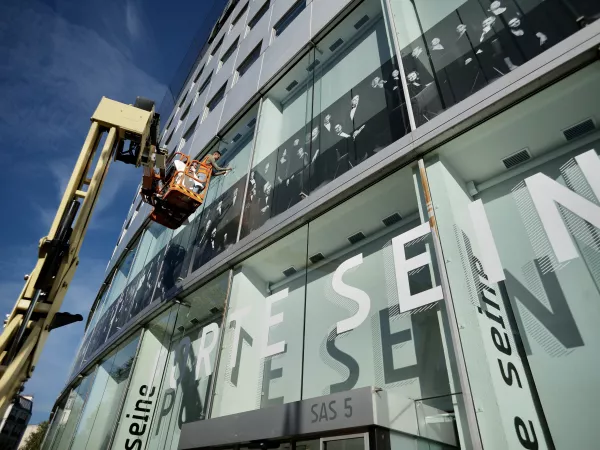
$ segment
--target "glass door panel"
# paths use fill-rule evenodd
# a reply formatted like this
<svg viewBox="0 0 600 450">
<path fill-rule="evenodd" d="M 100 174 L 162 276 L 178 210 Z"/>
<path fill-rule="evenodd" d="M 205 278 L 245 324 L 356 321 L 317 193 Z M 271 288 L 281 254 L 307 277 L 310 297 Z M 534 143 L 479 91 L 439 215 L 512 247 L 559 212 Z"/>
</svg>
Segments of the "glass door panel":
<svg viewBox="0 0 600 450">
<path fill-rule="evenodd" d="M 320 450 L 369 450 L 368 437 L 368 432 L 359 434 L 340 436 L 328 438 L 322 438 L 321 441 Z"/>
</svg>

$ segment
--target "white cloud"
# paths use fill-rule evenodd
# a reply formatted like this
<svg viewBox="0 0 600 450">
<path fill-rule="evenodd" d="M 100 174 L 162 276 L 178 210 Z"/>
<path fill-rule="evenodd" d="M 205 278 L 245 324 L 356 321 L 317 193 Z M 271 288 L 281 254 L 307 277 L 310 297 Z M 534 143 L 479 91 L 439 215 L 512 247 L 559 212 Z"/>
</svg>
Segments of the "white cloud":
<svg viewBox="0 0 600 450">
<path fill-rule="evenodd" d="M 125 8 L 126 8 L 126 22 L 128 31 L 131 37 L 136 39 L 141 37 L 142 27 L 140 16 L 141 11 L 136 3 L 132 0 L 127 0 Z"/>
</svg>

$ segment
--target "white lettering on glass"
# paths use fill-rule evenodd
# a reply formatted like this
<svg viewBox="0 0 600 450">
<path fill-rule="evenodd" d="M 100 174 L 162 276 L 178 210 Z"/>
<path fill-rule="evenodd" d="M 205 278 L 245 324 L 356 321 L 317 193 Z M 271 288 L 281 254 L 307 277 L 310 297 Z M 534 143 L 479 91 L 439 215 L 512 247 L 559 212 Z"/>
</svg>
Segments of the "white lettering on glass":
<svg viewBox="0 0 600 450">
<path fill-rule="evenodd" d="M 561 263 L 577 258 L 579 254 L 571 238 L 570 233 L 564 223 L 557 204 L 561 205 L 599 229 L 600 227 L 600 207 L 540 172 L 525 180 L 534 205 L 557 259 Z"/>
<path fill-rule="evenodd" d="M 361 325 L 367 318 L 370 310 L 371 300 L 367 293 L 357 288 L 345 284 L 342 279 L 344 273 L 353 268 L 360 266 L 363 261 L 362 254 L 359 254 L 341 263 L 332 276 L 332 288 L 337 293 L 356 302 L 359 307 L 358 311 L 351 317 L 337 322 L 337 335 L 354 329 Z"/>
<path fill-rule="evenodd" d="M 230 314 L 230 316 L 228 323 L 230 324 L 234 321 L 236 322 L 234 332 L 230 362 L 230 368 L 236 367 L 237 361 L 237 348 L 239 344 L 239 340 L 242 324 L 242 318 L 248 315 L 252 307 L 248 306 L 234 311 Z"/>
<path fill-rule="evenodd" d="M 480 199 L 468 204 L 468 208 L 474 228 L 475 236 L 478 246 L 481 252 L 481 260 L 489 281 L 495 283 L 505 279 L 503 268 L 500 259 L 483 203 Z"/>
<path fill-rule="evenodd" d="M 266 324 L 267 328 L 265 334 L 263 349 L 263 357 L 267 357 L 279 354 L 285 352 L 285 341 L 281 341 L 271 345 L 268 345 L 269 333 L 270 328 L 278 324 L 283 322 L 284 315 L 282 312 L 271 316 L 272 309 L 272 305 L 276 302 L 287 298 L 289 294 L 289 289 L 287 288 L 270 296 L 266 300 Z"/>
<path fill-rule="evenodd" d="M 600 201 L 600 178 L 598 175 L 600 172 L 600 159 L 594 149 L 592 149 L 574 158 L 597 199 Z"/>
<path fill-rule="evenodd" d="M 196 366 L 195 375 L 196 380 L 200 379 L 200 370 L 204 361 L 204 375 L 207 377 L 211 375 L 213 370 L 210 359 L 210 355 L 217 344 L 219 336 L 219 326 L 215 323 L 211 323 L 205 327 L 202 331 Z M 209 345 L 206 344 L 208 334 L 212 335 Z"/>
<path fill-rule="evenodd" d="M 405 248 L 405 244 L 410 242 L 431 232 L 430 226 L 427 222 L 392 239 L 392 244 L 399 305 L 401 313 L 441 300 L 443 296 L 441 285 L 411 296 L 410 292 L 409 279 L 408 273 L 413 270 L 431 264 L 431 258 L 429 253 L 425 252 L 406 260 Z"/>
<path fill-rule="evenodd" d="M 187 359 L 189 355 L 191 346 L 191 341 L 189 336 L 185 336 L 177 345 L 175 348 L 173 356 L 174 358 L 173 365 L 171 369 L 169 380 L 169 384 L 171 388 L 175 389 L 176 388 L 181 375 L 179 372 L 179 367 L 186 367 L 187 363 Z M 183 364 L 179 363 L 183 362 Z"/>
</svg>

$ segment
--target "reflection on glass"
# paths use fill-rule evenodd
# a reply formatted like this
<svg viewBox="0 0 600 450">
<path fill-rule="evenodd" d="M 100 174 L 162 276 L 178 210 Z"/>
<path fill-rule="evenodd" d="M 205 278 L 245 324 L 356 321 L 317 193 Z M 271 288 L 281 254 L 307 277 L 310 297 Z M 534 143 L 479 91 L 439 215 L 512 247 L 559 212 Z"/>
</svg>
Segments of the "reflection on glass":
<svg viewBox="0 0 600 450">
<path fill-rule="evenodd" d="M 169 336 L 169 351 L 160 392 L 157 396 L 156 408 L 148 438 L 148 449 L 177 449 L 182 424 L 204 419 L 207 413 L 209 394 L 219 340 L 221 317 L 223 311 L 229 280 L 229 272 L 218 277 L 184 299 L 178 313 L 172 337 Z"/>
<path fill-rule="evenodd" d="M 212 418 L 299 400 L 301 387 L 303 339 L 303 320 L 305 285 L 306 250 L 307 228 L 303 227 L 245 261 L 234 270 L 230 297 L 213 403 Z"/>
<path fill-rule="evenodd" d="M 113 427 L 117 418 L 116 412 L 121 401 L 133 363 L 139 337 L 136 337 L 98 366 L 94 382 L 77 427 L 73 441 L 72 448 L 85 450 L 100 449 L 104 450 L 109 448 Z"/>
<path fill-rule="evenodd" d="M 48 439 L 44 446 L 53 450 L 66 450 L 70 448 L 70 444 L 82 410 L 87 399 L 93 382 L 95 378 L 95 372 L 83 378 L 79 386 L 73 389 L 69 396 L 65 405 L 64 410 L 58 420 L 56 433 L 52 442 Z"/>
<path fill-rule="evenodd" d="M 116 300 L 108 307 L 105 301 L 110 287 L 105 290 L 86 333 L 74 364 L 72 374 L 76 373 L 101 346 L 112 336 L 121 330 L 125 324 L 138 314 L 156 298 L 155 292 L 157 288 L 162 293 L 165 286 L 175 277 L 175 273 L 168 271 L 174 258 L 167 258 L 167 254 L 172 255 L 174 251 L 168 252 L 168 247 L 173 231 L 152 222 L 145 231 L 139 242 L 135 256 L 131 263 L 126 285 Z"/>
<path fill-rule="evenodd" d="M 194 219 L 195 226 L 191 240 L 192 252 L 190 256 L 191 271 L 196 270 L 237 242 L 239 225 L 246 182 L 258 107 L 255 107 L 243 117 L 224 136 L 218 146 L 210 150 L 209 153 L 218 150 L 221 154 L 218 164 L 223 168 L 227 167 L 233 169 L 224 175 L 212 177 L 201 212 Z"/>
<path fill-rule="evenodd" d="M 150 426 L 152 418 L 157 409 L 160 385 L 166 366 L 169 346 L 173 333 L 179 309 L 176 305 L 151 322 L 145 331 L 129 386 L 113 444 L 113 448 L 144 448 L 150 434 Z"/>
<path fill-rule="evenodd" d="M 272 88 L 263 99 L 259 129 L 247 196 L 242 229 L 242 237 L 259 228 L 268 219 L 289 209 L 313 192 L 379 151 L 408 132 L 409 126 L 403 97 L 399 71 L 394 55 L 390 34 L 383 16 L 380 1 L 366 0 L 325 37 Z"/>
<path fill-rule="evenodd" d="M 65 405 L 63 401 L 63 404 L 56 409 L 53 416 L 52 421 L 50 425 L 46 435 L 44 439 L 44 443 L 42 447 L 43 450 L 47 450 L 51 448 L 52 443 L 54 439 L 57 434 L 64 410 Z"/>
<path fill-rule="evenodd" d="M 260 227 L 267 219 L 276 214 L 273 209 L 284 210 L 301 200 L 302 195 L 308 195 L 308 187 L 304 185 L 304 170 L 308 162 L 310 150 L 310 140 L 306 142 L 306 131 L 310 125 L 307 110 L 309 106 L 309 82 L 307 69 L 310 65 L 311 55 L 307 55 L 263 98 L 252 168 L 250 174 L 242 227 L 242 237 Z M 295 188 L 295 193 L 286 200 L 280 198 L 278 202 L 289 206 L 283 208 L 274 204 L 274 188 L 280 189 L 284 186 L 289 188 L 290 184 Z"/>
<path fill-rule="evenodd" d="M 444 110 L 463 100 L 495 80 L 515 69 L 580 29 L 578 21 L 587 16 L 591 20 L 600 13 L 600 7 L 596 2 L 563 0 L 449 0 L 441 1 L 419 0 L 390 0 L 409 92 L 417 124 L 425 123 Z"/>
</svg>

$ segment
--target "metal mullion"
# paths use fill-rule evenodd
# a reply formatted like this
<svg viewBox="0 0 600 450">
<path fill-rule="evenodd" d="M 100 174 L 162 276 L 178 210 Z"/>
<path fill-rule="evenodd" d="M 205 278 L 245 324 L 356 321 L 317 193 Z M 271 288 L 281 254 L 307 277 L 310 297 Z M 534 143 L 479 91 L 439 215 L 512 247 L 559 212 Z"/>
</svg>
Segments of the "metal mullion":
<svg viewBox="0 0 600 450">
<path fill-rule="evenodd" d="M 246 200 L 250 177 L 251 169 L 252 171 L 259 130 L 261 123 L 261 117 L 263 101 L 263 97 L 261 97 L 259 101 L 259 105 L 257 115 L 257 120 L 255 125 L 250 157 L 249 156 L 249 160 L 244 191 L 242 199 L 242 203 L 240 217 L 236 239 L 236 244 L 240 240 L 243 221 L 245 212 Z"/>
<path fill-rule="evenodd" d="M 121 422 L 121 417 L 129 391 L 134 372 L 141 347 L 143 343 L 143 339 L 146 332 L 146 328 L 142 328 L 139 337 L 138 346 L 137 344 L 136 350 L 133 361 L 123 393 L 118 406 L 116 410 L 116 419 L 113 425 L 107 448 L 111 448 L 118 430 L 119 425 Z"/>
<path fill-rule="evenodd" d="M 92 379 L 90 382 L 89 390 L 86 394 L 85 399 L 83 402 L 80 413 L 79 413 L 76 424 L 74 426 L 72 435 L 67 446 L 67 449 L 70 449 L 72 445 L 82 418 L 88 400 L 95 383 L 95 379 L 98 373 L 99 368 L 101 364 L 98 362 L 92 372 Z"/>
<path fill-rule="evenodd" d="M 205 416 L 206 420 L 210 420 L 212 415 L 217 379 L 221 361 L 222 349 L 228 316 L 230 299 L 231 296 L 234 273 L 232 268 L 229 272 L 229 277 L 227 291 L 225 301 L 222 321 L 217 348 L 217 353 L 214 366 L 213 375 L 210 383 L 209 392 L 208 407 Z"/>
<path fill-rule="evenodd" d="M 417 127 L 412 106 L 411 98 L 406 80 L 406 76 L 402 60 L 401 49 L 398 40 L 398 36 L 392 8 L 390 0 L 381 0 L 385 2 L 385 8 L 388 21 L 390 25 L 392 37 L 397 61 L 400 73 L 400 77 L 405 100 L 406 108 L 408 113 L 410 126 L 412 131 L 416 130 Z"/>
<path fill-rule="evenodd" d="M 168 370 L 170 361 L 171 352 L 176 344 L 174 335 L 176 330 L 177 321 L 184 305 L 180 304 L 176 304 L 175 306 L 177 310 L 172 326 L 173 326 L 171 337 L 169 338 L 167 352 L 165 366 L 160 380 L 158 392 L 160 396 L 163 392 L 164 383 L 166 383 L 169 370 Z M 149 422 L 150 426 L 150 429 L 152 429 L 158 408 L 155 407 Z M 144 446 L 145 449 L 147 449 L 152 439 L 152 435 L 149 434 Z M 170 415 L 167 427 L 167 433 L 173 418 L 173 414 Z M 158 438 L 160 441 L 160 433 Z"/>
<path fill-rule="evenodd" d="M 434 248 L 436 256 L 447 317 L 450 328 L 453 349 L 456 360 L 460 386 L 464 400 L 467 424 L 471 442 L 474 449 L 479 450 L 483 449 L 473 397 L 469 381 L 465 358 L 462 348 L 460 334 L 453 299 L 450 288 L 449 280 L 445 265 L 443 263 L 443 253 L 435 215 L 431 198 L 426 170 L 423 159 L 419 159 L 418 164 L 423 191 L 425 198 Z"/>
</svg>

